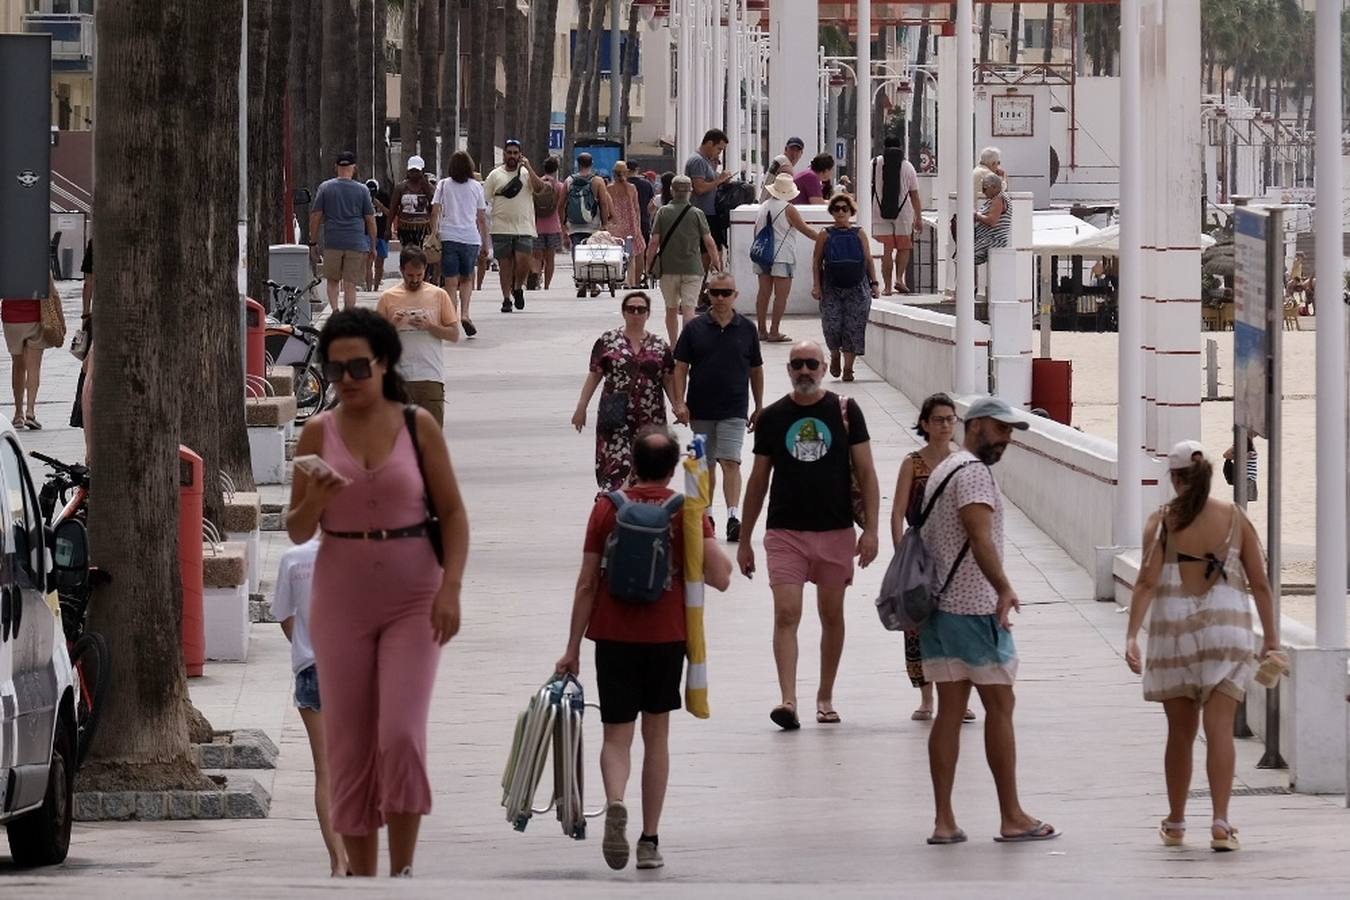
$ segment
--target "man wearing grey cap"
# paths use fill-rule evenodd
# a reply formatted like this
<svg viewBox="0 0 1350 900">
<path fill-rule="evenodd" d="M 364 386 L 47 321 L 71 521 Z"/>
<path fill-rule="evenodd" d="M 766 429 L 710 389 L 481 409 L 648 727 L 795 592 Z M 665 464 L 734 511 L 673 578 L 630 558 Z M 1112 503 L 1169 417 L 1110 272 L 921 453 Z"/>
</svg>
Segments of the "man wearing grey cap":
<svg viewBox="0 0 1350 900">
<path fill-rule="evenodd" d="M 930 768 L 935 796 L 935 827 L 928 844 L 956 844 L 968 839 L 957 823 L 952 801 L 962 722 L 973 686 L 986 709 L 985 748 L 1000 803 L 1001 825 L 995 841 L 1008 843 L 1046 840 L 1059 836 L 1054 827 L 1027 814 L 1019 804 L 1016 777 L 1016 745 L 1013 725 L 1014 685 L 1018 663 L 1011 632 L 1010 612 L 1020 609 L 1020 601 L 1003 568 L 1004 517 L 1002 496 L 991 469 L 1003 456 L 1015 431 L 1030 428 L 1026 417 L 997 397 L 981 397 L 971 403 L 964 418 L 963 449 L 948 456 L 929 476 L 924 502 L 934 504 L 922 531 L 937 573 L 944 583 L 936 608 L 921 632 L 924 677 L 937 686 L 938 708 L 929 739 Z"/>
<path fill-rule="evenodd" d="M 671 202 L 660 209 L 652 223 L 651 240 L 647 248 L 647 267 L 652 276 L 657 277 L 666 308 L 666 326 L 672 348 L 677 344 L 682 319 L 686 325 L 692 317 L 704 282 L 705 252 L 713 271 L 720 268 L 719 251 L 712 237 L 708 221 L 703 211 L 691 203 L 692 181 L 688 176 L 679 175 L 671 180 Z"/>
</svg>

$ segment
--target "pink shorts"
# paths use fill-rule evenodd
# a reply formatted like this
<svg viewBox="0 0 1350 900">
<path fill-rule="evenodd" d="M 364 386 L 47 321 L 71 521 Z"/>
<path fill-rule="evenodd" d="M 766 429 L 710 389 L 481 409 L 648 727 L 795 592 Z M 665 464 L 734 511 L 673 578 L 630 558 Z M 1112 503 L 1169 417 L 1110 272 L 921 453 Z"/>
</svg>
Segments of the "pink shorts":
<svg viewBox="0 0 1350 900">
<path fill-rule="evenodd" d="M 819 586 L 851 586 L 854 570 L 856 535 L 852 528 L 819 532 L 772 529 L 766 532 L 764 543 L 770 585 L 814 583 Z"/>
</svg>

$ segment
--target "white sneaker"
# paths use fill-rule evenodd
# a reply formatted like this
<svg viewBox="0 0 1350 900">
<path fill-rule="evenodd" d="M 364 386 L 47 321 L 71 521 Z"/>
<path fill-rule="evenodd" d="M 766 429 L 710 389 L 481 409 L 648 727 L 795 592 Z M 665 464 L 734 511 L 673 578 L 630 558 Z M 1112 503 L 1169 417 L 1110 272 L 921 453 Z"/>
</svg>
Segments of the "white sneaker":
<svg viewBox="0 0 1350 900">
<path fill-rule="evenodd" d="M 614 801 L 608 805 L 606 811 L 602 851 L 605 861 L 612 869 L 620 870 L 625 868 L 629 859 L 630 847 L 626 837 L 626 829 L 628 814 L 625 805 L 620 801 Z"/>
<path fill-rule="evenodd" d="M 647 841 L 639 840 L 636 846 L 636 869 L 654 869 L 663 867 L 664 862 L 658 845 Z"/>
<path fill-rule="evenodd" d="M 412 878 L 413 876 L 412 866 L 405 866 L 402 870 L 392 875 L 395 878 Z"/>
</svg>

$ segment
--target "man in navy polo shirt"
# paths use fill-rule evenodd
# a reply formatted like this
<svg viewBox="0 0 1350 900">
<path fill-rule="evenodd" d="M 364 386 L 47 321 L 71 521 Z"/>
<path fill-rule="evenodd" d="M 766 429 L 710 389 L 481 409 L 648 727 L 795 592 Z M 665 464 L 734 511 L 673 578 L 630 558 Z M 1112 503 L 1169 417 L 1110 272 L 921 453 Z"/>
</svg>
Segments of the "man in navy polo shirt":
<svg viewBox="0 0 1350 900">
<path fill-rule="evenodd" d="M 674 353 L 676 362 L 673 410 L 677 421 L 691 426 L 695 433 L 706 435 L 708 458 L 719 463 L 710 469 L 710 490 L 715 491 L 718 466 L 724 475 L 723 493 L 727 506 L 727 541 L 737 542 L 740 534 L 739 503 L 742 488 L 741 461 L 745 433 L 753 431 L 762 407 L 764 381 L 758 333 L 756 325 L 733 309 L 738 294 L 734 279 L 728 272 L 714 273 L 709 280 L 710 310 L 692 319 L 680 334 Z M 748 408 L 752 392 L 754 403 L 753 412 Z"/>
</svg>

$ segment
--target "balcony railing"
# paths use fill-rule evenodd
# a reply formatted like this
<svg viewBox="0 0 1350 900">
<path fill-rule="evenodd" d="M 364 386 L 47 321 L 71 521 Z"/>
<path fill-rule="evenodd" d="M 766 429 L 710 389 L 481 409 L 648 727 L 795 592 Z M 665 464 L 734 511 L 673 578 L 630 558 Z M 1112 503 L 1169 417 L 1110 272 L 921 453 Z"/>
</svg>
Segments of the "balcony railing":
<svg viewBox="0 0 1350 900">
<path fill-rule="evenodd" d="M 25 32 L 52 35 L 51 54 L 56 69 L 82 68 L 91 63 L 94 53 L 94 16 L 87 14 L 50 14 L 34 13 L 23 16 L 23 28 Z"/>
</svg>

